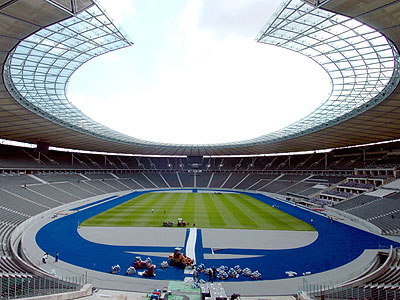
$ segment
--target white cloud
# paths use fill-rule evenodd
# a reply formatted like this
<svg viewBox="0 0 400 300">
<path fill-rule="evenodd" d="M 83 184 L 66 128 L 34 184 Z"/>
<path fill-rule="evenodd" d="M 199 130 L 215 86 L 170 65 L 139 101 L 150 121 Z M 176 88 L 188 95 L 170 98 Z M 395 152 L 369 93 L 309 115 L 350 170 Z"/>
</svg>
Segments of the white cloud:
<svg viewBox="0 0 400 300">
<path fill-rule="evenodd" d="M 275 11 L 282 0 L 268 0 L 268 2 L 264 0 L 254 0 L 250 1 L 246 0 L 235 0 L 232 6 L 232 0 L 227 0 L 209 1 L 205 0 L 199 16 L 199 21 L 198 26 L 203 30 L 208 30 L 221 37 L 232 34 L 247 37 L 255 37 L 267 20 L 268 17 Z"/>
<path fill-rule="evenodd" d="M 130 17 L 134 17 L 135 13 L 136 15 L 136 10 L 134 5 L 132 1 L 130 0 L 120 0 L 116 1 L 104 0 L 98 0 L 101 6 L 106 12 L 112 20 L 118 24 L 122 24 L 126 18 Z"/>
<path fill-rule="evenodd" d="M 281 128 L 294 122 L 310 112 L 328 96 L 329 86 L 328 77 L 322 69 L 311 60 L 287 50 L 254 42 L 256 28 L 260 29 L 269 17 L 264 15 L 271 7 L 262 0 L 238 0 L 188 0 L 185 7 L 167 27 L 161 28 L 168 37 L 159 46 L 157 56 L 152 58 L 132 56 L 128 59 L 144 60 L 156 66 L 149 82 L 139 85 L 132 79 L 132 85 L 115 86 L 112 92 L 99 90 L 94 94 L 88 95 L 83 91 L 71 93 L 70 98 L 85 112 L 96 120 L 112 128 L 138 138 L 160 142 L 191 143 L 213 143 L 228 142 L 257 137 Z M 124 70 L 126 64 L 121 58 L 120 67 L 117 59 L 107 73 L 116 76 L 137 78 L 149 70 L 139 68 Z M 142 44 L 137 44 L 133 47 L 147 47 Z M 137 77 L 130 74 L 136 71 Z"/>
</svg>

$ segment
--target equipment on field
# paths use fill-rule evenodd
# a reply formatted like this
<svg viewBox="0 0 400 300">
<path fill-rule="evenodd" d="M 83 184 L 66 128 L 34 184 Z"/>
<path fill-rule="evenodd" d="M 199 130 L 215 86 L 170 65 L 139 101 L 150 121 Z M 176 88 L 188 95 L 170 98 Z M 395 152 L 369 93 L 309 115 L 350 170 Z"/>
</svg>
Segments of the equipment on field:
<svg viewBox="0 0 400 300">
<path fill-rule="evenodd" d="M 177 247 L 178 248 L 175 248 L 173 253 L 170 255 L 169 256 L 169 264 L 172 266 L 178 266 L 183 269 L 185 266 L 183 263 L 183 254 L 179 251 L 181 251 L 181 248 Z"/>
<path fill-rule="evenodd" d="M 245 276 L 250 277 L 252 273 L 252 271 L 248 268 L 246 268 L 242 270 L 242 274 Z"/>
<path fill-rule="evenodd" d="M 115 274 L 120 272 L 120 267 L 118 264 L 111 267 L 111 273 Z"/>
<path fill-rule="evenodd" d="M 223 265 L 221 265 L 218 269 L 217 267 L 217 272 L 219 272 L 228 271 L 228 267 Z"/>
<path fill-rule="evenodd" d="M 148 268 L 152 265 L 152 261 L 150 257 L 147 257 L 145 261 L 146 265 L 147 268 L 148 266 Z"/>
<path fill-rule="evenodd" d="M 132 275 L 136 273 L 136 269 L 132 266 L 131 266 L 127 269 L 126 274 L 127 275 Z"/>
<path fill-rule="evenodd" d="M 177 226 L 180 227 L 186 227 L 187 223 L 188 224 L 185 220 L 184 222 L 182 218 L 178 218 L 178 221 Z"/>
<path fill-rule="evenodd" d="M 148 298 L 155 300 L 164 299 L 164 296 L 166 295 L 163 295 L 160 289 L 155 289 L 151 295 L 149 296 L 148 294 Z"/>
<path fill-rule="evenodd" d="M 238 278 L 239 276 L 239 275 L 235 269 L 234 268 L 230 268 L 228 274 L 228 276 L 234 278 Z"/>
<path fill-rule="evenodd" d="M 239 300 L 240 298 L 240 294 L 233 293 L 230 298 L 230 300 Z"/>
<path fill-rule="evenodd" d="M 234 268 L 234 269 L 239 275 L 242 271 L 242 270 L 240 266 L 241 265 L 236 265 Z"/>
<path fill-rule="evenodd" d="M 297 276 L 297 273 L 294 271 L 286 271 L 285 273 L 288 277 L 292 277 Z"/>
<path fill-rule="evenodd" d="M 262 279 L 261 278 L 261 273 L 257 270 L 253 272 L 251 276 L 251 278 L 255 279 L 256 280 Z"/>
<path fill-rule="evenodd" d="M 157 275 L 154 272 L 154 271 L 156 267 L 154 264 L 152 265 L 144 272 L 143 273 L 142 275 L 145 277 L 154 277 Z"/>
<path fill-rule="evenodd" d="M 205 271 L 205 266 L 202 262 L 197 268 L 197 270 L 200 274 L 201 273 Z"/>
<path fill-rule="evenodd" d="M 218 273 L 217 278 L 221 280 L 226 280 L 228 277 L 228 273 L 222 270 L 220 270 L 222 271 Z"/>
<path fill-rule="evenodd" d="M 138 269 L 145 269 L 147 265 L 146 266 L 146 261 L 143 261 L 140 256 L 137 256 L 134 261 L 134 263 L 133 263 L 135 268 Z"/>
<path fill-rule="evenodd" d="M 182 250 L 181 248 L 177 247 L 171 255 L 169 255 L 169 264 L 172 266 L 177 266 L 183 269 L 187 266 L 192 266 L 194 262 L 193 259 L 183 255 L 180 251 Z"/>
</svg>

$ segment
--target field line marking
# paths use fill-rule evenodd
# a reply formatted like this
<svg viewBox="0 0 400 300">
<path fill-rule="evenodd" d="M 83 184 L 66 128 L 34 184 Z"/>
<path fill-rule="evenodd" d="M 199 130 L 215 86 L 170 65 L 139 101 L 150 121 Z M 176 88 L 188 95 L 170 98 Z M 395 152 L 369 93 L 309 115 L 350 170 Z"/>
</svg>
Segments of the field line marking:
<svg viewBox="0 0 400 300">
<path fill-rule="evenodd" d="M 197 236 L 197 228 L 190 228 L 189 236 L 186 245 L 186 256 L 190 257 L 195 262 L 196 262 L 195 253 L 195 247 Z"/>
</svg>

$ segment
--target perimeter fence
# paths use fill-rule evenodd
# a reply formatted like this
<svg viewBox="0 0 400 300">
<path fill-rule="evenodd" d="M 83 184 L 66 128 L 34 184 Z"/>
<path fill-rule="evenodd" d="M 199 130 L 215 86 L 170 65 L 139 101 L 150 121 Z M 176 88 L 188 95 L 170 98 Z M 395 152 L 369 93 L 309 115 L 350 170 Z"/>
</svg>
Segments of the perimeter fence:
<svg viewBox="0 0 400 300">
<path fill-rule="evenodd" d="M 21 298 L 25 298 L 55 294 L 58 294 L 68 292 L 79 291 L 87 281 L 87 277 L 83 276 L 63 278 L 48 278 L 29 275 L 13 274 L 0 274 L 1 299 L 4 300 Z"/>
<path fill-rule="evenodd" d="M 307 292 L 308 296 L 312 299 L 319 300 L 359 300 L 387 300 L 400 299 L 400 290 L 398 286 L 375 285 L 377 286 L 365 286 L 349 288 L 343 287 L 330 288 L 324 291 L 323 285 L 319 287 L 315 286 L 315 290 L 311 290 Z"/>
</svg>

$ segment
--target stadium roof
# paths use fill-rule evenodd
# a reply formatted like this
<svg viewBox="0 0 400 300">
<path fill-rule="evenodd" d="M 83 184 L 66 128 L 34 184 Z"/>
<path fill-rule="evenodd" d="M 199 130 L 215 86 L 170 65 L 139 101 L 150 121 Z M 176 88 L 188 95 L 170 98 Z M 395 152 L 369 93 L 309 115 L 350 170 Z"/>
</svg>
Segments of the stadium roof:
<svg viewBox="0 0 400 300">
<path fill-rule="evenodd" d="M 133 45 L 96 3 L 89 0 L 63 1 L 29 0 L 2 0 L 0 4 L 0 43 L 3 81 L 0 85 L 0 138 L 33 143 L 44 141 L 53 146 L 85 150 L 147 154 L 180 155 L 246 155 L 277 152 L 289 152 L 330 148 L 382 141 L 400 138 L 399 59 L 398 49 L 400 34 L 399 20 L 394 15 L 400 7 L 399 1 L 359 1 L 343 0 L 319 1 L 318 7 L 328 10 L 323 10 L 299 0 L 285 1 L 280 9 L 266 25 L 257 38 L 260 43 L 269 43 L 296 51 L 313 59 L 328 72 L 332 83 L 332 94 L 313 113 L 281 130 L 250 140 L 240 142 L 209 145 L 185 145 L 156 143 L 137 139 L 112 130 L 90 119 L 68 101 L 65 95 L 68 81 L 73 72 L 87 61 L 109 51 Z"/>
</svg>

